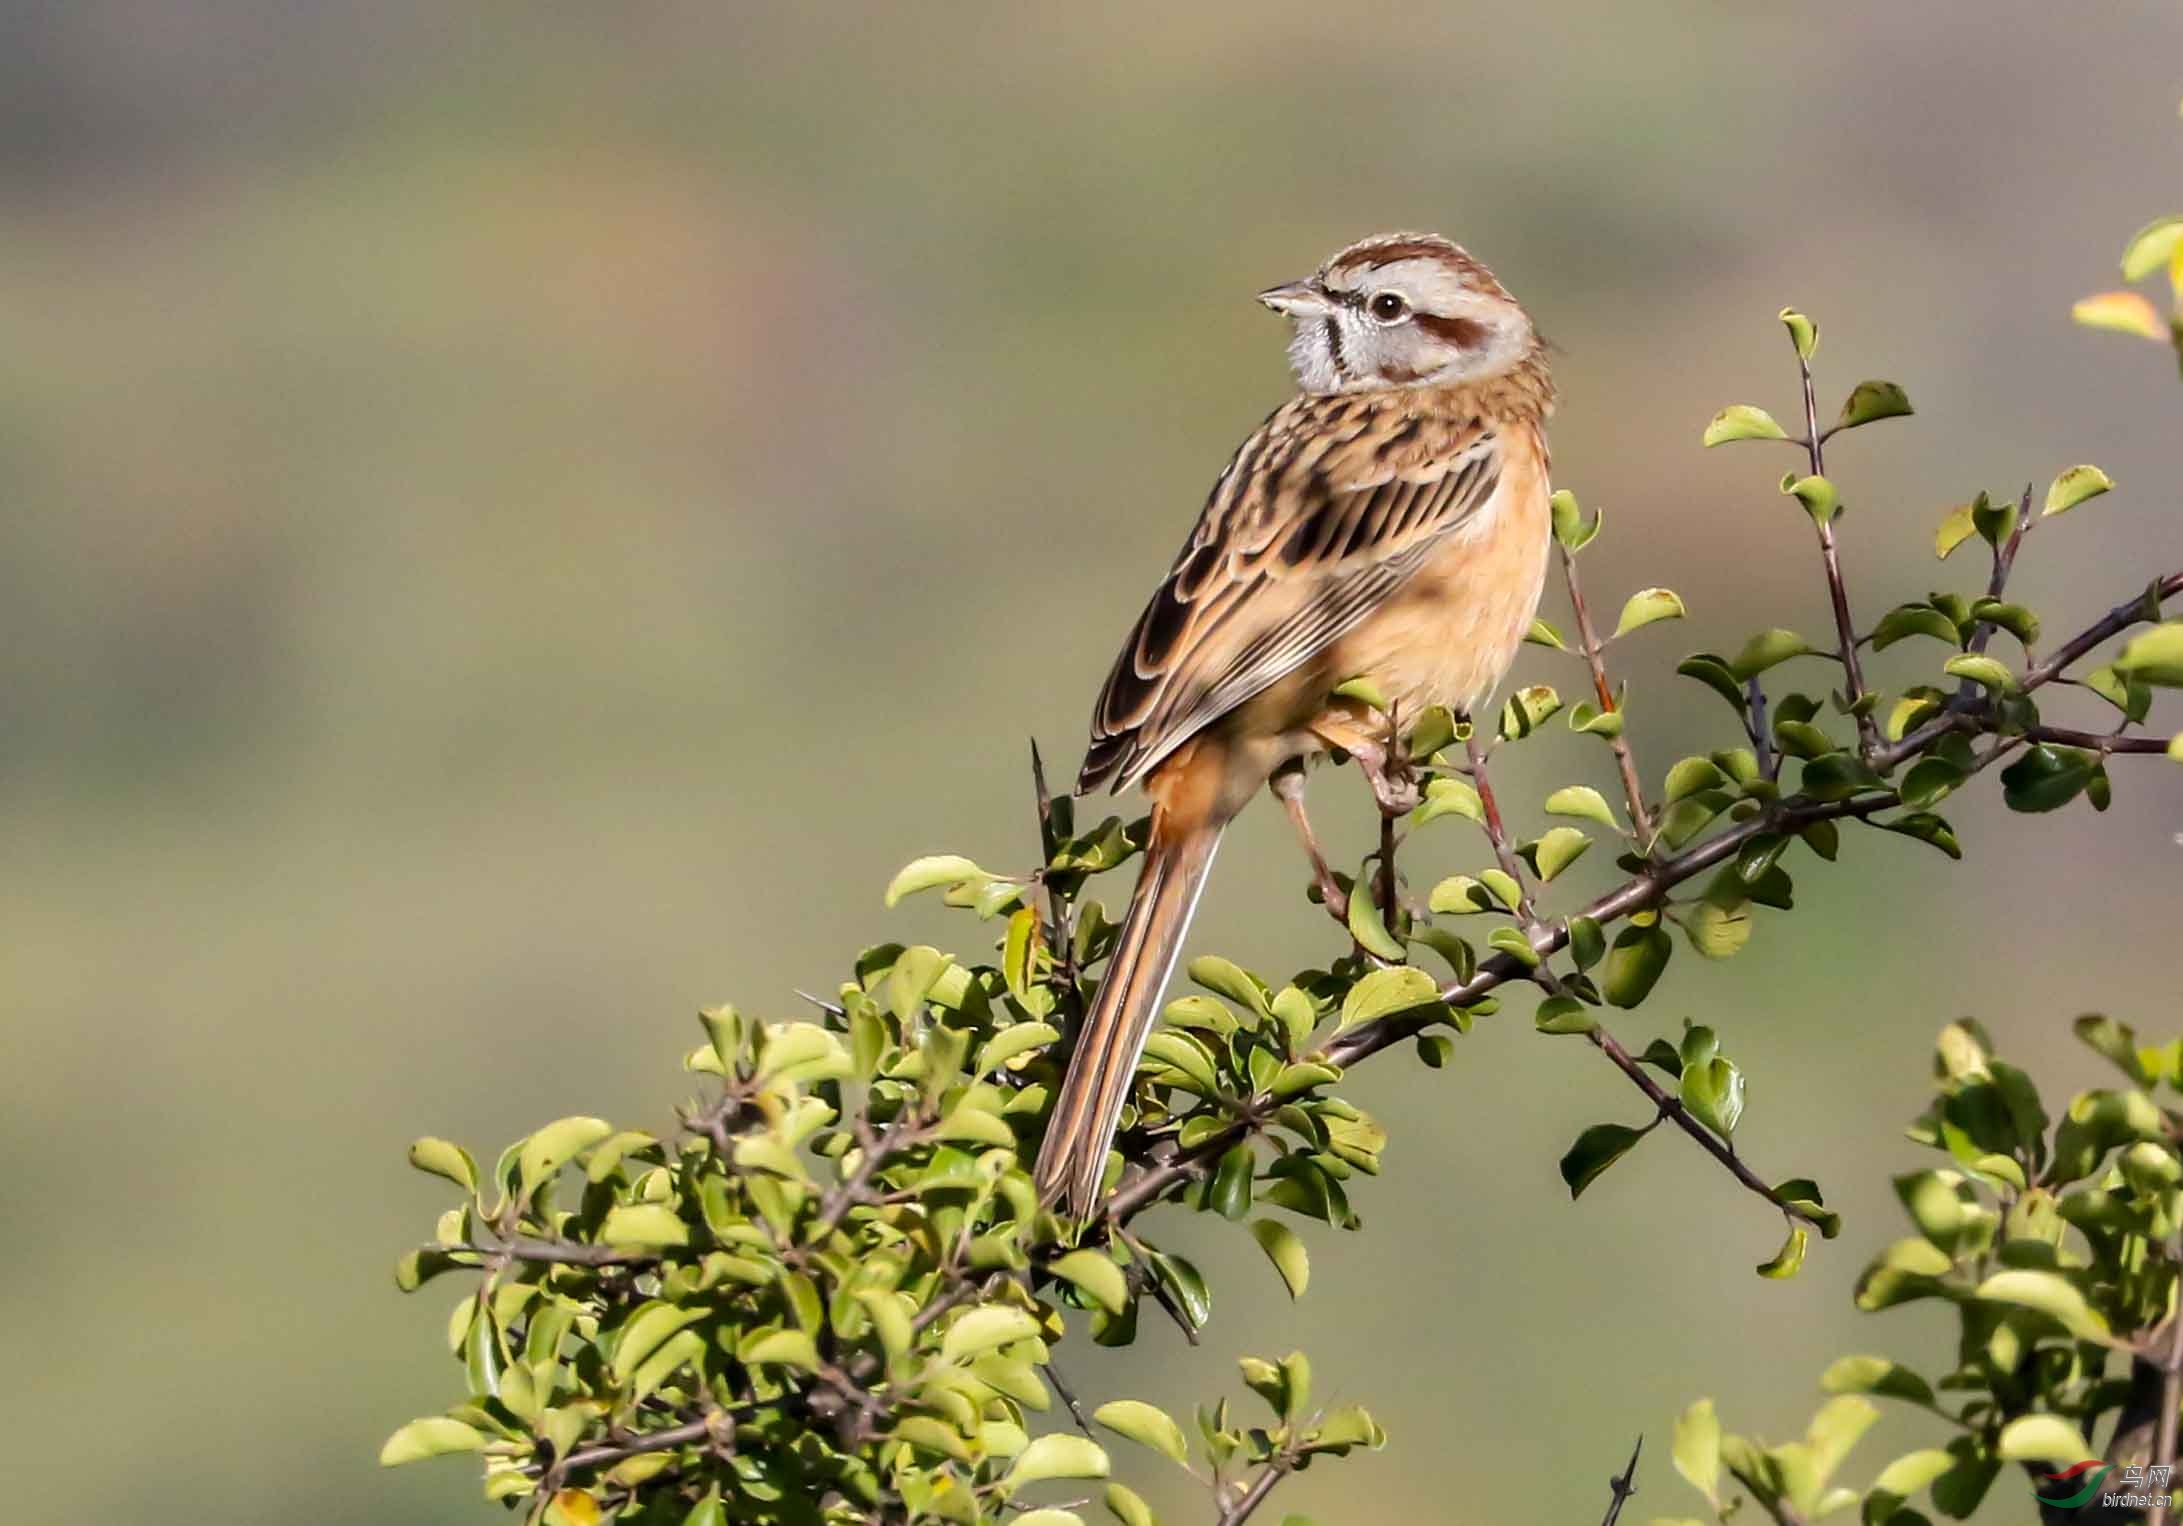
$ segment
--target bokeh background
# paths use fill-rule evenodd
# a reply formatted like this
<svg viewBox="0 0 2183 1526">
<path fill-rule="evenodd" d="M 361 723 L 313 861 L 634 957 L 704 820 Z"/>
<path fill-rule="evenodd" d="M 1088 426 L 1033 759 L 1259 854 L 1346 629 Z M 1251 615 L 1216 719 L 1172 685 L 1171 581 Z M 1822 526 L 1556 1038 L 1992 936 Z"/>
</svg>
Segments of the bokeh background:
<svg viewBox="0 0 2183 1526">
<path fill-rule="evenodd" d="M 702 1002 L 781 1015 L 885 936 L 975 945 L 984 930 L 928 904 L 882 914 L 877 892 L 900 861 L 939 848 L 1010 866 L 1031 852 L 1025 738 L 1068 769 L 1114 644 L 1235 441 L 1285 393 L 1281 330 L 1249 294 L 1384 226 L 1444 229 L 1494 264 L 1560 345 L 1556 477 L 1610 512 L 1590 577 L 1600 603 L 1652 581 L 1680 587 L 1693 618 L 1632 642 L 1636 742 L 1652 775 L 1726 719 L 1672 661 L 1766 623 L 1826 625 L 1808 534 L 1758 448 L 1701 453 L 1699 426 L 1726 401 L 1792 406 L 1784 301 L 1821 318 L 1824 391 L 1890 375 L 1921 410 L 1836 447 L 1860 612 L 1975 575 L 1929 552 L 1945 505 L 2096 460 L 2124 487 L 2039 539 L 2020 579 L 2040 602 L 2090 612 L 2182 556 L 2173 365 L 2154 347 L 2070 327 L 2069 300 L 2107 283 L 2124 234 L 2183 199 L 2183 10 L 2169 3 L 1762 6 L 1581 0 L 1448 6 L 511 6 L 394 0 L 17 0 L 0 9 L 0 1151 L 8 1378 L 0 1393 L 10 1512 L 35 1521 L 460 1522 L 487 1518 L 466 1463 L 377 1471 L 383 1434 L 450 1397 L 440 1290 L 399 1298 L 389 1268 L 442 1204 L 400 1154 L 423 1131 L 486 1149 L 562 1113 L 666 1124 Z M 1967 1011 L 2064 1086 L 2092 1081 L 2065 1021 L 2088 1007 L 2171 1031 L 2183 782 L 2157 760 L 2123 773 L 2111 813 L 2006 819 L 1985 793 L 1954 810 L 1969 862 L 1867 839 L 1727 967 L 1681 958 L 1632 1039 L 1692 1014 L 1720 1026 L 1754 1078 L 1743 1147 L 1769 1173 L 1820 1176 L 1849 1222 L 1790 1285 L 1753 1278 L 1779 1227 L 1679 1140 L 1655 1140 L 1572 1207 L 1554 1162 L 1581 1125 L 1636 1109 L 1585 1047 L 1534 1038 L 1519 1000 L 1436 1074 L 1390 1056 L 1356 1084 L 1395 1133 L 1391 1175 L 1359 1190 L 1366 1235 L 1312 1234 L 1314 1285 L 1293 1310 L 1244 1236 L 1192 1224 L 1179 1232 L 1222 1277 L 1207 1344 L 1080 1357 L 1074 1381 L 1182 1402 L 1230 1380 L 1235 1354 L 1313 1351 L 1323 1390 L 1374 1404 L 1394 1447 L 1293 1481 L 1279 1503 L 1331 1523 L 1593 1521 L 1635 1433 L 1653 1438 L 1636 1519 L 1695 1506 L 1663 1461 L 1671 1415 L 1710 1392 L 1736 1429 L 1798 1432 L 1831 1355 L 1879 1348 L 1944 1366 L 1937 1321 L 1849 1307 L 1862 1260 L 1900 1231 L 1888 1189 L 1937 1025 Z M 1325 951 L 1278 813 L 1256 810 L 1225 854 L 1195 944 L 1282 969 Z M 1566 735 L 1526 751 L 1542 788 L 1605 761 Z M 1318 790 L 1345 846 L 1362 845 L 1363 792 L 1339 775 Z M 1894 1422 L 1850 1464 L 1860 1482 L 1925 1431 Z M 1186 1522 L 1208 1513 L 1145 1458 L 1133 1476 Z M 1982 1520 L 2022 1519 L 2022 1489 L 2005 1477 Z M 1450 828 L 1417 871 L 1469 866 Z"/>
</svg>

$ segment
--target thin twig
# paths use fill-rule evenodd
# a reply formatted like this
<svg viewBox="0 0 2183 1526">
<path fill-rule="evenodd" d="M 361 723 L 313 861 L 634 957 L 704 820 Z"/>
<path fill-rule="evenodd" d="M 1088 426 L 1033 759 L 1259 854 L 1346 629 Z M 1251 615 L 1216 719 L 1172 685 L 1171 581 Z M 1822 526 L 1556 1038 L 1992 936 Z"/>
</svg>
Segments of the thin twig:
<svg viewBox="0 0 2183 1526">
<path fill-rule="evenodd" d="M 1760 677 L 1755 674 L 1746 680 L 1745 688 L 1746 732 L 1753 745 L 1755 758 L 1762 776 L 1777 780 L 1782 759 L 1773 747 L 1766 724 L 1766 696 Z"/>
<path fill-rule="evenodd" d="M 2179 1409 L 2183 1409 L 2183 1308 L 2170 1318 L 2170 1338 L 2163 1362 L 2162 1407 L 2153 1459 L 2154 1465 L 2165 1465 L 2172 1481 L 2177 1460 Z M 2169 1526 L 2171 1493 L 2153 1506 L 2146 1526 Z"/>
<path fill-rule="evenodd" d="M 1818 1227 L 1822 1219 L 1797 1204 L 1785 1201 L 1744 1163 L 1733 1147 L 1690 1114 L 1677 1097 L 1666 1092 L 1645 1069 L 1604 1027 L 1594 1027 L 1587 1036 L 1617 1068 L 1651 1100 L 1657 1109 L 1657 1117 L 1672 1122 L 1717 1161 L 1745 1188 L 1786 1214 Z"/>
<path fill-rule="evenodd" d="M 1238 1526 L 1252 1515 L 1293 1467 L 1293 1463 L 1286 1455 L 1278 1455 L 1263 1466 L 1258 1476 L 1244 1493 L 1222 1510 L 1217 1526 Z"/>
<path fill-rule="evenodd" d="M 1073 1389 L 1055 1363 L 1050 1358 L 1040 1369 L 1049 1385 L 1062 1400 L 1078 1429 L 1087 1437 L 1094 1436 L 1090 1421 Z"/>
<path fill-rule="evenodd" d="M 2170 742 L 2163 738 L 2133 737 L 2109 733 L 2098 733 L 2041 724 L 2027 727 L 2024 734 L 2029 740 L 2052 742 L 2107 753 L 2148 754 L 2164 754 L 2169 750 Z"/>
<path fill-rule="evenodd" d="M 2015 522 L 2009 536 L 1993 550 L 1992 568 L 1986 596 L 1998 600 L 2003 595 L 2017 555 L 2033 523 L 2030 514 L 2032 487 L 2028 483 L 2022 491 Z M 1967 650 L 1974 654 L 1985 652 L 1997 627 L 1990 621 L 1982 622 L 1971 638 Z"/>
<path fill-rule="evenodd" d="M 611 1246 L 511 1235 L 494 1244 L 460 1243 L 437 1243 L 426 1246 L 426 1250 L 455 1254 L 472 1254 L 504 1261 L 513 1260 L 591 1267 L 636 1267 L 657 1265 L 663 1258 L 659 1253 L 630 1251 Z"/>
<path fill-rule="evenodd" d="M 1844 576 L 1841 569 L 1831 516 L 1814 519 L 1837 630 L 1839 652 L 1860 738 L 1860 755 L 1869 758 L 1878 744 L 1878 730 L 1868 710 L 1859 704 L 1866 694 Z M 1799 354 L 1799 367 L 1807 425 L 1805 439 L 1812 476 L 1825 477 L 1824 438 L 1818 427 L 1813 380 L 1808 359 Z"/>
<path fill-rule="evenodd" d="M 1626 1502 L 1637 1492 L 1634 1482 L 1644 1439 L 1640 1433 L 1625 1469 L 1610 1480 L 1611 1500 L 1601 1526 L 1615 1526 Z"/>
<path fill-rule="evenodd" d="M 1582 591 L 1574 553 L 1556 541 L 1580 639 L 1582 653 L 1594 683 L 1596 697 L 1603 714 L 1618 710 L 1603 662 L 1604 647 L 1595 630 Z M 1631 823 L 1640 851 L 1649 852 L 1653 844 L 1652 828 L 1632 750 L 1625 734 L 1618 730 L 1609 740 L 1622 781 Z"/>
</svg>

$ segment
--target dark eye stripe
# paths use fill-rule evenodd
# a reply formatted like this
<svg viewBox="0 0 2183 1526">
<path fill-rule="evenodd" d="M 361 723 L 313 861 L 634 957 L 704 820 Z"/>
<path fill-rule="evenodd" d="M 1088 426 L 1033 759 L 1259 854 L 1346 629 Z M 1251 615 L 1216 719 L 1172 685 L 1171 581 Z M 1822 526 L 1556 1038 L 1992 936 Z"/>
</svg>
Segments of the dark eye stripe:
<svg viewBox="0 0 2183 1526">
<path fill-rule="evenodd" d="M 1337 375 L 1346 378 L 1348 371 L 1338 325 L 1332 318 L 1327 318 L 1323 324 L 1331 359 Z"/>
</svg>

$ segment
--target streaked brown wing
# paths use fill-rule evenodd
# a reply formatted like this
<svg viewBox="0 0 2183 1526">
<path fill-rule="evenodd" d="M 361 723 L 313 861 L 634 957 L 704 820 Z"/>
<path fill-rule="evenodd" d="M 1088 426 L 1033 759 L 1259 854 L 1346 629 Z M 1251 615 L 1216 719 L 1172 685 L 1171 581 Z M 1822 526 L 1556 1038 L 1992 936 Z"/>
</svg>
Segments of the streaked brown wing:
<svg viewBox="0 0 2183 1526">
<path fill-rule="evenodd" d="M 1309 661 L 1368 616 L 1416 570 L 1444 538 L 1489 500 L 1501 477 L 1500 439 L 1481 421 L 1424 420 L 1384 400 L 1307 396 L 1278 411 L 1236 452 L 1167 577 L 1140 615 L 1100 695 L 1078 791 L 1133 782 L 1203 727 Z"/>
</svg>

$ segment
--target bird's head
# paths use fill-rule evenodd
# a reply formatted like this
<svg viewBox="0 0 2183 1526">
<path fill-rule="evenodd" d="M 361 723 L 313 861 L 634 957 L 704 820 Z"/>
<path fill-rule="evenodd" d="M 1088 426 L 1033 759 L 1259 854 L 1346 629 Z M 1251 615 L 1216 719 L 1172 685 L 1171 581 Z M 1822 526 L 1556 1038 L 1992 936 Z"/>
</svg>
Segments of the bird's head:
<svg viewBox="0 0 2183 1526">
<path fill-rule="evenodd" d="M 1513 369 L 1537 343 L 1530 318 L 1487 269 L 1458 246 L 1433 234 L 1391 233 L 1365 239 L 1335 254 L 1313 276 L 1259 292 L 1259 301 L 1295 322 L 1289 359 L 1305 392 L 1323 394 L 1476 381 Z"/>
</svg>

